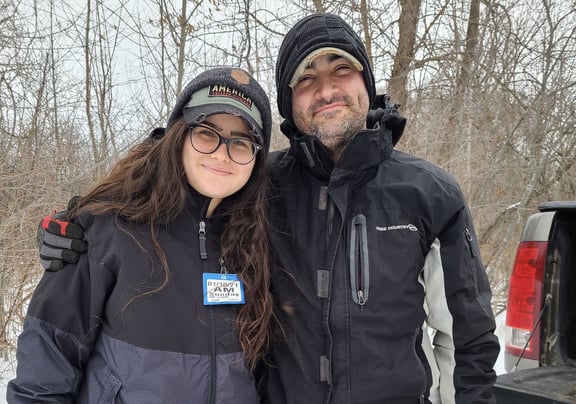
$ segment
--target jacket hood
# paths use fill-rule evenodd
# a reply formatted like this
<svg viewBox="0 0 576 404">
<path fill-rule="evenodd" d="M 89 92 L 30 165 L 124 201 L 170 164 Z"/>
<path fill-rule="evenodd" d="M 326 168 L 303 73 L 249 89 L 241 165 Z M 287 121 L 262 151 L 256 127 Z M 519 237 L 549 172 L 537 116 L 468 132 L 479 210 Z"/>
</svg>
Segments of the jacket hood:
<svg viewBox="0 0 576 404">
<path fill-rule="evenodd" d="M 306 60 L 309 56 L 322 49 L 330 49 L 342 52 L 354 58 L 361 66 L 360 70 L 363 77 L 371 107 L 376 95 L 376 87 L 371 63 L 365 46 L 361 38 L 353 28 L 338 15 L 326 13 L 317 13 L 304 17 L 293 26 L 286 34 L 279 49 L 275 72 L 278 109 L 281 116 L 288 120 L 292 120 L 292 90 L 289 84 L 298 68 L 303 62 L 307 64 L 312 60 Z"/>
<path fill-rule="evenodd" d="M 406 125 L 407 119 L 399 114 L 399 104 L 395 103 L 392 103 L 389 96 L 385 94 L 381 95 L 377 95 L 375 101 L 375 108 L 369 111 L 367 117 L 367 128 L 385 127 L 391 131 L 392 141 L 393 145 L 395 146 L 403 134 Z"/>
</svg>

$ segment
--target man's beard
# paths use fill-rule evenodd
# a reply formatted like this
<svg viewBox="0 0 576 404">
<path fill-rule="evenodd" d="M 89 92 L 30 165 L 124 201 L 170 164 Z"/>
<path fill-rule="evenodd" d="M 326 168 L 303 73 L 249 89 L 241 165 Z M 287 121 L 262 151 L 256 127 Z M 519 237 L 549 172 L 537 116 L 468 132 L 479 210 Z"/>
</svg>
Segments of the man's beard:
<svg viewBox="0 0 576 404">
<path fill-rule="evenodd" d="M 341 153 L 357 132 L 365 128 L 366 118 L 369 106 L 368 94 L 358 94 L 356 102 L 349 96 L 345 95 L 336 95 L 329 100 L 319 100 L 310 106 L 306 114 L 300 113 L 293 116 L 296 125 L 301 133 L 311 136 L 317 137 L 335 160 L 339 158 Z M 349 110 L 344 113 L 338 110 L 331 112 L 324 112 L 321 119 L 314 120 L 315 112 L 325 106 L 336 102 L 341 102 L 348 106 Z"/>
<path fill-rule="evenodd" d="M 338 118 L 338 113 L 334 113 L 334 120 L 326 122 L 326 121 L 319 123 L 313 121 L 308 129 L 309 135 L 317 137 L 320 141 L 328 150 L 333 155 L 338 156 L 349 143 L 355 134 L 364 128 L 366 114 L 358 111 L 352 111 L 343 118 Z M 324 118 L 331 119 L 330 113 Z"/>
</svg>

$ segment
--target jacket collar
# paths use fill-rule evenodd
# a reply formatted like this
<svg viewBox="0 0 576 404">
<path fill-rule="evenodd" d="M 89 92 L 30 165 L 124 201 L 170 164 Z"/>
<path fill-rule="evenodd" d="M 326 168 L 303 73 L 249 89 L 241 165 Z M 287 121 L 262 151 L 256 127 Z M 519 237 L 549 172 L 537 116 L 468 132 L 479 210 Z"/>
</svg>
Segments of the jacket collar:
<svg viewBox="0 0 576 404">
<path fill-rule="evenodd" d="M 187 210 L 200 219 L 206 219 L 206 216 L 211 199 L 208 197 L 201 194 L 192 187 L 193 186 L 187 185 L 187 197 L 186 202 Z M 220 204 L 216 208 L 211 217 L 219 220 L 226 217 L 229 213 L 229 209 L 233 204 L 232 200 L 233 196 L 224 198 Z"/>
</svg>

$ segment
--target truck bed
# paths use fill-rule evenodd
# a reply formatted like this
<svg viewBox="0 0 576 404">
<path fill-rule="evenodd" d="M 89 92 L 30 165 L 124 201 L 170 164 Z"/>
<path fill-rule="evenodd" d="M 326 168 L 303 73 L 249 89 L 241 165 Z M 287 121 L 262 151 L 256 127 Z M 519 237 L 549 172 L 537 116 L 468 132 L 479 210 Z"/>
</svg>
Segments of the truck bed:
<svg viewBox="0 0 576 404">
<path fill-rule="evenodd" d="M 514 268 L 511 280 L 517 289 L 509 291 L 508 306 L 512 308 L 507 314 L 512 313 L 507 337 L 505 344 L 505 368 L 509 373 L 499 375 L 495 385 L 495 395 L 499 404 L 538 404 L 565 403 L 576 404 L 576 201 L 547 201 L 539 206 L 539 212 L 530 216 L 525 225 L 517 252 L 534 252 L 545 245 L 545 254 L 525 254 Z M 526 322 L 530 328 L 522 327 L 522 319 L 532 320 Z M 520 352 L 518 348 L 523 346 L 525 350 Z M 508 339 L 512 335 L 517 339 Z"/>
<path fill-rule="evenodd" d="M 519 370 L 515 372 L 501 375 L 498 378 L 494 388 L 497 401 L 500 404 L 576 404 L 576 367 L 566 366 L 559 366 L 557 367 L 543 367 L 531 369 Z"/>
</svg>

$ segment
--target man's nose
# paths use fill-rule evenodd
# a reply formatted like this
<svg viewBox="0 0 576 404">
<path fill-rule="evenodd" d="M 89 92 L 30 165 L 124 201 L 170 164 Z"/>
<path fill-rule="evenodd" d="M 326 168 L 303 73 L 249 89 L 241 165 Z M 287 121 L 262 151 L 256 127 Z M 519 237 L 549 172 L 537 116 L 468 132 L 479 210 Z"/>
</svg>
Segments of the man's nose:
<svg viewBox="0 0 576 404">
<path fill-rule="evenodd" d="M 331 100 L 333 95 L 337 90 L 336 81 L 328 74 L 322 74 L 317 77 L 317 89 L 316 94 L 319 99 Z"/>
</svg>

